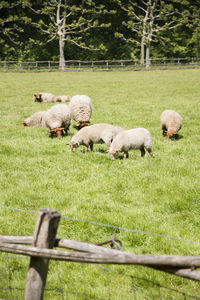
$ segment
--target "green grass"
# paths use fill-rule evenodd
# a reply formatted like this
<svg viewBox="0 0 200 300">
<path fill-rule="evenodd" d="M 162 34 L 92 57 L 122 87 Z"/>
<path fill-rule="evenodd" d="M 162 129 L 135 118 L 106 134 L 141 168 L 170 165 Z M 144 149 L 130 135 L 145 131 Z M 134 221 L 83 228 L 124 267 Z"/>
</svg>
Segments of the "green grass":
<svg viewBox="0 0 200 300">
<path fill-rule="evenodd" d="M 80 220 L 86 220 L 175 237 L 199 243 L 200 239 L 200 187 L 199 183 L 200 173 L 200 160 L 199 156 L 200 144 L 199 124 L 200 106 L 200 70 L 136 72 L 39 73 L 20 74 L 12 73 L 0 73 L 0 108 L 1 114 L 0 123 L 0 163 L 1 167 L 0 180 L 1 191 L 0 202 L 0 218 L 1 234 L 12 235 L 33 235 L 37 214 L 4 208 L 11 207 L 33 212 L 45 207 L 55 209 L 63 215 Z M 113 162 L 103 150 L 107 149 L 105 145 L 95 145 L 93 153 L 84 154 L 82 146 L 73 154 L 66 144 L 76 132 L 72 122 L 69 136 L 62 139 L 50 139 L 45 128 L 31 128 L 23 127 L 19 124 L 34 112 L 47 109 L 54 104 L 33 103 L 33 94 L 37 92 L 50 92 L 56 95 L 66 94 L 71 96 L 77 94 L 85 94 L 91 97 L 93 106 L 92 124 L 103 122 L 119 125 L 127 129 L 138 127 L 145 127 L 151 132 L 153 143 L 152 147 L 155 158 L 151 159 L 148 153 L 142 159 L 139 151 L 131 151 L 128 160 L 117 159 Z M 124 276 L 101 269 L 97 266 L 62 262 L 51 262 L 46 289 L 52 289 L 45 292 L 45 299 L 85 299 L 84 293 L 96 298 L 111 299 L 161 299 L 183 299 L 183 295 L 154 285 L 138 278 L 150 280 L 166 287 L 198 296 L 199 283 L 142 267 L 130 266 L 106 266 L 110 269 L 137 277 Z M 57 236 L 62 238 L 96 242 L 108 240 L 115 233 L 122 242 L 124 250 L 136 253 L 191 255 L 199 255 L 199 245 L 147 234 L 142 234 L 61 218 Z M 23 298 L 23 291 L 14 290 L 10 291 L 2 289 L 10 286 L 24 290 L 29 259 L 6 258 L 3 252 L 0 256 L 0 297 L 18 299 Z M 183 127 L 180 132 L 181 139 L 168 141 L 162 137 L 160 126 L 160 115 L 164 109 L 173 109 L 179 112 L 183 119 Z M 70 292 L 62 296 L 55 288 L 60 288 Z"/>
</svg>

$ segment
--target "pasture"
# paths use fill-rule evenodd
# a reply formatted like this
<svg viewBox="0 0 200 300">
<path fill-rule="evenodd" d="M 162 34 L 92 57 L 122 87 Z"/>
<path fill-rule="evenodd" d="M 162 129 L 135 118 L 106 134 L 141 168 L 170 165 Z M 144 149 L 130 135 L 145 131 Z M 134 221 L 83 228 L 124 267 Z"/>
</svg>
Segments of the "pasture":
<svg viewBox="0 0 200 300">
<path fill-rule="evenodd" d="M 141 72 L 86 72 L 46 73 L 0 73 L 0 163 L 1 167 L 0 180 L 1 191 L 0 202 L 0 220 L 1 234 L 12 235 L 33 235 L 38 209 L 47 207 L 55 209 L 68 218 L 61 218 L 57 236 L 68 239 L 96 242 L 107 241 L 114 233 L 123 242 L 123 250 L 138 254 L 160 254 L 199 255 L 200 231 L 200 180 L 200 128 L 199 124 L 200 112 L 200 70 L 193 70 L 177 70 Z M 182 292 L 195 296 L 199 296 L 200 283 L 184 279 L 143 267 L 107 265 L 113 271 L 107 271 L 97 266 L 59 262 L 51 262 L 46 285 L 45 299 L 87 299 L 104 299 L 184 299 Z M 112 161 L 107 153 L 106 145 L 94 145 L 94 152 L 83 153 L 83 146 L 79 147 L 74 154 L 66 144 L 77 131 L 72 121 L 68 136 L 58 139 L 51 139 L 45 128 L 21 127 L 21 122 L 36 111 L 46 110 L 54 104 L 33 103 L 33 95 L 37 92 L 50 92 L 56 95 L 68 95 L 85 94 L 91 97 L 93 108 L 91 123 L 108 123 L 128 129 L 145 126 L 150 132 L 152 137 L 152 149 L 155 157 L 151 159 L 148 153 L 142 158 L 139 151 L 130 151 L 128 160 L 119 159 Z M 10 259 L 5 253 L 0 253 L 0 298 L 22 299 L 29 260 L 14 256 Z M 160 124 L 160 115 L 164 109 L 173 109 L 180 113 L 183 119 L 183 127 L 179 133 L 179 139 L 167 141 L 162 135 Z M 84 220 L 138 230 L 147 233 L 138 233 L 116 228 L 101 226 Z M 67 292 L 62 294 L 57 289 L 62 289 Z M 10 286 L 14 288 L 12 292 L 6 288 Z M 161 284 L 161 288 L 150 282 Z M 126 273 L 125 277 L 116 272 Z M 181 293 L 173 292 L 173 288 Z M 177 238 L 173 239 L 158 235 Z"/>
</svg>

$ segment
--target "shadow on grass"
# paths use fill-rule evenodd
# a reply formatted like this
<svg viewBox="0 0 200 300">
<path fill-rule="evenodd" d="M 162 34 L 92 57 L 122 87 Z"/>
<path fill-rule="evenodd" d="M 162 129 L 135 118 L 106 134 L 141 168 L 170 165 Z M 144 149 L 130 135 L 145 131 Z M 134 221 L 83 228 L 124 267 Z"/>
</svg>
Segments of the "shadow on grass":
<svg viewBox="0 0 200 300">
<path fill-rule="evenodd" d="M 179 140 L 183 138 L 185 136 L 177 134 L 175 135 L 170 139 L 173 140 Z"/>
</svg>

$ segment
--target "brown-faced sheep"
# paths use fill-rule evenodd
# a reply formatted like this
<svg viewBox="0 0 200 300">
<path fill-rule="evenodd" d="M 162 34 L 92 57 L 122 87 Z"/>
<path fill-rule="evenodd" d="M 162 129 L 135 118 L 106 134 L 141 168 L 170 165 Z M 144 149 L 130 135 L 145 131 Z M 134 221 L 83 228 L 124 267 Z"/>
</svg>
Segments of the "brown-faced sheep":
<svg viewBox="0 0 200 300">
<path fill-rule="evenodd" d="M 35 102 L 51 103 L 52 102 L 70 102 L 70 97 L 65 95 L 61 96 L 54 96 L 53 94 L 49 93 L 37 93 L 36 95 L 35 93 L 33 98 Z"/>
<path fill-rule="evenodd" d="M 71 98 L 70 103 L 69 105 L 72 119 L 76 121 L 78 123 L 77 125 L 78 127 L 82 127 L 88 125 L 90 122 L 91 115 L 92 113 L 92 106 L 91 101 L 89 97 L 85 95 L 76 95 Z"/>
<path fill-rule="evenodd" d="M 182 119 L 179 113 L 176 112 L 172 110 L 167 110 L 163 111 L 160 117 L 161 127 L 163 132 L 163 136 L 167 136 L 167 140 L 168 139 L 172 137 L 178 133 L 182 126 Z"/>
<path fill-rule="evenodd" d="M 44 120 L 46 112 L 47 111 L 40 111 L 38 112 L 37 112 L 32 115 L 24 120 L 22 123 L 23 126 L 32 126 L 41 127 L 45 127 L 45 123 Z"/>
<path fill-rule="evenodd" d="M 48 132 L 52 134 L 51 135 L 52 137 L 54 133 L 59 138 L 63 137 L 62 136 L 63 131 L 65 131 L 67 133 L 68 128 L 69 129 L 71 123 L 71 119 L 69 106 L 68 106 L 64 104 L 58 104 L 56 105 L 55 105 L 48 110 L 45 115 L 45 125 L 47 129 Z"/>
</svg>

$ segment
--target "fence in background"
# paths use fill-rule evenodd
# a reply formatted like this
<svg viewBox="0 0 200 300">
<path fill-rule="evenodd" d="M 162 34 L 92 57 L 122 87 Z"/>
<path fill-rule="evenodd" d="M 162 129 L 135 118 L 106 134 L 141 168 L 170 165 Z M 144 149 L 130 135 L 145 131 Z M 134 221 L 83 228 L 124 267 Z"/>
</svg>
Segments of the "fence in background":
<svg viewBox="0 0 200 300">
<path fill-rule="evenodd" d="M 195 68 L 200 68 L 200 59 L 196 58 L 159 58 L 155 59 L 150 59 L 150 67 L 146 68 L 145 64 L 141 65 L 139 60 L 104 60 L 92 61 L 70 60 L 65 60 L 65 68 L 61 70 L 59 67 L 59 61 L 0 61 L 0 72 L 38 72 L 69 71 L 129 71 L 133 70 L 135 71 L 144 70 L 167 69 Z"/>
<path fill-rule="evenodd" d="M 34 233 L 34 237 L 28 236 L 0 236 L 0 251 L 30 256 L 30 263 L 27 275 L 27 279 L 25 295 L 25 300 L 35 300 L 42 299 L 45 287 L 48 270 L 49 259 L 62 260 L 83 263 L 108 264 L 131 264 L 146 266 L 151 268 L 194 280 L 200 281 L 200 271 L 195 269 L 200 267 L 200 257 L 196 256 L 148 255 L 136 255 L 122 251 L 119 251 L 98 246 L 86 243 L 69 240 L 56 239 L 56 234 L 60 217 L 60 214 L 53 210 L 48 209 L 44 209 L 39 211 Z M 56 250 L 52 250 L 53 246 L 76 250 L 73 252 Z M 182 293 L 185 300 L 188 296 L 195 299 L 199 298 Z M 17 244 L 30 244 L 33 246 L 23 246 Z M 111 244 L 115 244 L 115 239 L 111 240 Z"/>
</svg>

